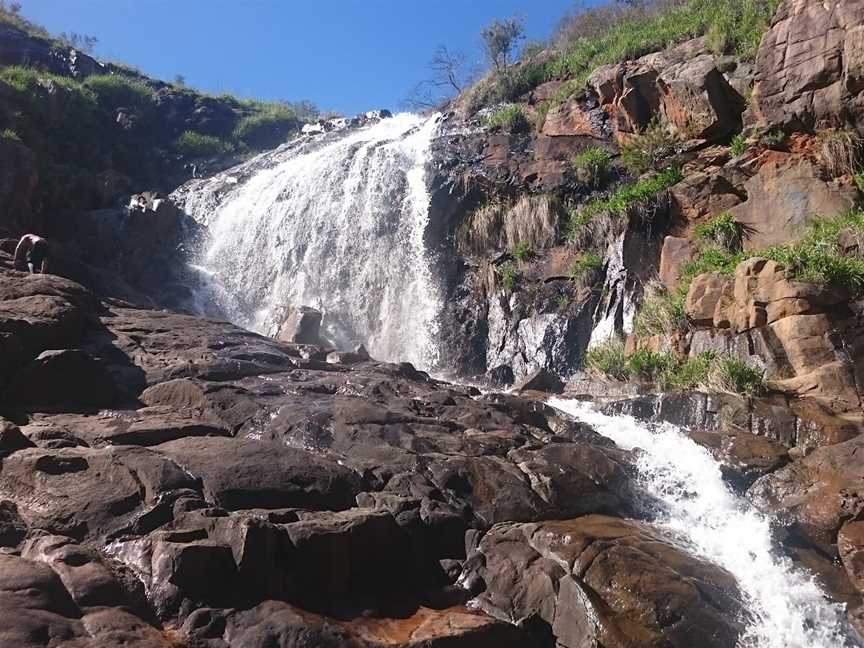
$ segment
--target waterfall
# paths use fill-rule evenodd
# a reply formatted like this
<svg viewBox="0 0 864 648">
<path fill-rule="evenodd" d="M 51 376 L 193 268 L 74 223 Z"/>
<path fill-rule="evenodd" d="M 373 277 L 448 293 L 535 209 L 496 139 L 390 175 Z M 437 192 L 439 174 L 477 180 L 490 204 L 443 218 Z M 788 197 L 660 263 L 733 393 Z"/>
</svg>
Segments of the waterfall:
<svg viewBox="0 0 864 648">
<path fill-rule="evenodd" d="M 739 643 L 740 648 L 841 648 L 851 646 L 845 620 L 844 606 L 830 602 L 810 575 L 794 567 L 789 559 L 779 556 L 774 547 L 770 518 L 763 515 L 730 490 L 723 480 L 719 465 L 708 452 L 672 425 L 649 426 L 626 416 L 608 416 L 598 412 L 589 404 L 554 397 L 549 404 L 586 423 L 624 449 L 638 448 L 637 465 L 640 481 L 645 490 L 664 505 L 654 523 L 688 543 L 696 554 L 724 568 L 735 577 L 755 621 L 745 631 Z"/>
<path fill-rule="evenodd" d="M 276 334 L 289 306 L 311 306 L 323 312 L 322 334 L 331 342 L 342 349 L 363 343 L 378 360 L 409 361 L 426 370 L 436 365 L 437 318 L 441 299 L 432 268 L 434 262 L 424 244 L 429 199 L 424 174 L 430 146 L 438 119 L 403 113 L 362 128 L 302 138 L 303 142 L 284 146 L 229 171 L 180 189 L 176 196 L 189 214 L 209 228 L 209 240 L 198 263 L 219 285 L 213 292 L 225 314 L 235 323 L 268 336 Z"/>
</svg>

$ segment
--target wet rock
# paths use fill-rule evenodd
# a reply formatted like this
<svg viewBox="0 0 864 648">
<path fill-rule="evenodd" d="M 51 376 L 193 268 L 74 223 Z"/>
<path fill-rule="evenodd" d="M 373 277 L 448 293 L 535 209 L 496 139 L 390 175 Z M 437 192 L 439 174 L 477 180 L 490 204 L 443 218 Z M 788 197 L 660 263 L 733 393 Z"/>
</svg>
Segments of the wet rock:
<svg viewBox="0 0 864 648">
<path fill-rule="evenodd" d="M 316 345 L 320 344 L 320 328 L 322 317 L 321 312 L 311 307 L 301 306 L 302 307 L 289 309 L 287 316 L 278 333 L 277 338 L 283 341 L 292 343 Z"/>
<path fill-rule="evenodd" d="M 564 384 L 558 376 L 545 369 L 538 369 L 519 380 L 513 387 L 513 392 L 520 393 L 528 391 L 533 391 L 553 393 L 561 393 L 564 388 Z"/>
<path fill-rule="evenodd" d="M 476 552 L 469 556 L 465 578 L 480 577 L 486 589 L 477 599 L 480 608 L 493 616 L 515 623 L 543 622 L 559 645 L 669 645 L 684 648 L 694 645 L 723 647 L 735 644 L 746 615 L 734 578 L 723 570 L 692 557 L 674 541 L 637 522 L 592 515 L 576 519 L 536 524 L 506 524 L 496 526 L 482 538 Z"/>
<path fill-rule="evenodd" d="M 35 408 L 63 407 L 70 410 L 77 410 L 111 405 L 114 398 L 114 386 L 103 366 L 80 349 L 45 350 L 31 363 L 21 368 L 12 381 L 6 392 L 5 398 L 24 407 Z"/>
<path fill-rule="evenodd" d="M 185 470 L 201 479 L 208 499 L 228 509 L 301 507 L 337 510 L 349 508 L 360 490 L 359 479 L 356 474 L 333 461 L 306 451 L 278 444 L 248 439 L 235 439 L 216 437 L 181 438 L 155 447 L 156 451 L 183 466 Z"/>
<path fill-rule="evenodd" d="M 857 437 L 839 444 L 818 448 L 808 455 L 773 473 L 759 479 L 748 492 L 751 499 L 763 510 L 776 514 L 797 533 L 829 554 L 834 554 L 833 544 L 844 521 L 854 517 L 864 508 L 864 468 L 857 458 L 857 454 L 864 446 L 864 437 Z"/>
<path fill-rule="evenodd" d="M 100 537 L 122 528 L 145 506 L 152 506 L 160 493 L 182 488 L 196 487 L 194 480 L 178 466 L 164 457 L 143 448 L 109 448 L 103 449 L 69 448 L 54 450 L 31 448 L 19 451 L 4 459 L 0 479 L 0 498 L 17 503 L 20 516 L 28 525 L 77 539 Z"/>
</svg>

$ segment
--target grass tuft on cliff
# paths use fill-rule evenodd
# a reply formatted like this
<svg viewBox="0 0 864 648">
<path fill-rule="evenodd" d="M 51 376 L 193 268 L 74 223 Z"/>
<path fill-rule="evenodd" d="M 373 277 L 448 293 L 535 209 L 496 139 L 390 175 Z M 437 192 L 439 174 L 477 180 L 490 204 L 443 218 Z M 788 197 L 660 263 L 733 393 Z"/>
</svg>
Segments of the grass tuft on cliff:
<svg viewBox="0 0 864 648">
<path fill-rule="evenodd" d="M 154 100 L 153 90 L 140 80 L 130 78 L 120 75 L 94 75 L 85 79 L 83 85 L 94 93 L 99 103 L 107 109 L 126 108 L 144 108 Z"/>
<path fill-rule="evenodd" d="M 524 113 L 522 107 L 516 104 L 512 104 L 501 107 L 488 116 L 486 120 L 486 126 L 491 130 L 497 130 L 512 134 L 527 132 L 531 130 L 531 125 Z"/>
<path fill-rule="evenodd" d="M 733 394 L 748 397 L 760 395 L 766 391 L 764 376 L 761 370 L 736 357 L 709 352 L 704 352 L 688 358 L 671 352 L 640 349 L 630 354 L 626 354 L 623 342 L 618 338 L 612 338 L 595 346 L 586 353 L 585 368 L 594 375 L 617 381 L 635 380 L 658 385 L 665 390 L 687 390 L 700 388 L 712 392 Z"/>
<path fill-rule="evenodd" d="M 191 158 L 199 158 L 212 157 L 227 154 L 233 151 L 233 146 L 228 142 L 222 140 L 217 137 L 192 131 L 185 131 L 178 139 L 175 145 L 176 150 L 183 156 Z"/>
<path fill-rule="evenodd" d="M 607 150 L 601 147 L 589 147 L 576 155 L 571 162 L 577 181 L 582 185 L 589 188 L 597 188 L 602 186 L 608 178 L 612 163 L 611 155 Z"/>
<path fill-rule="evenodd" d="M 655 207 L 658 199 L 664 192 L 684 177 L 678 168 L 670 168 L 634 182 L 621 185 L 609 196 L 594 199 L 570 213 L 566 234 L 569 241 L 578 246 L 586 243 L 586 236 L 590 237 L 590 232 L 586 232 L 586 226 L 598 217 L 621 218 L 633 213 L 641 213 L 646 216 Z"/>
</svg>

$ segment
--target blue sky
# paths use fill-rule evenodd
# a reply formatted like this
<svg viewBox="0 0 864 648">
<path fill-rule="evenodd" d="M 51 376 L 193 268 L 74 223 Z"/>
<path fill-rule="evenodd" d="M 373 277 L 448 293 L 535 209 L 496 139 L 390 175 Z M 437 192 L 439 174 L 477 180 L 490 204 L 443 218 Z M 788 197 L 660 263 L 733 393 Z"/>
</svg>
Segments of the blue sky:
<svg viewBox="0 0 864 648">
<path fill-rule="evenodd" d="M 479 30 L 492 19 L 520 15 L 525 18 L 528 39 L 548 38 L 562 14 L 576 6 L 575 0 L 135 0 L 22 0 L 24 15 L 54 33 L 73 31 L 98 36 L 97 56 L 134 65 L 156 77 L 171 80 L 177 73 L 185 76 L 188 85 L 212 92 L 228 91 L 241 96 L 265 99 L 310 99 L 321 108 L 352 114 L 374 108 L 398 108 L 415 83 L 426 76 L 425 66 L 439 43 L 465 52 L 475 61 L 480 61 Z"/>
</svg>

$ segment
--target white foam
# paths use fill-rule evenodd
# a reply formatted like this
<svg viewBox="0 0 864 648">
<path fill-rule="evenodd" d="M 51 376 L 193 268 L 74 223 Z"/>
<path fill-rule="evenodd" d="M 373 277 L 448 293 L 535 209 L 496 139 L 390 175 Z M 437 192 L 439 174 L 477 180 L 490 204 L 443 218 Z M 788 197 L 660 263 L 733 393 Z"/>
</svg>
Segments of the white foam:
<svg viewBox="0 0 864 648">
<path fill-rule="evenodd" d="M 637 463 L 641 484 L 647 492 L 665 505 L 654 522 L 688 541 L 695 553 L 724 568 L 736 577 L 754 621 L 746 630 L 739 643 L 740 648 L 840 648 L 854 645 L 848 637 L 844 606 L 829 601 L 812 576 L 793 565 L 789 559 L 778 555 L 773 540 L 771 519 L 755 510 L 746 500 L 736 495 L 723 481 L 720 466 L 708 451 L 695 443 L 676 427 L 668 424 L 649 426 L 628 416 L 610 416 L 600 413 L 588 403 L 552 397 L 549 404 L 590 425 L 624 449 L 639 449 Z"/>
</svg>

